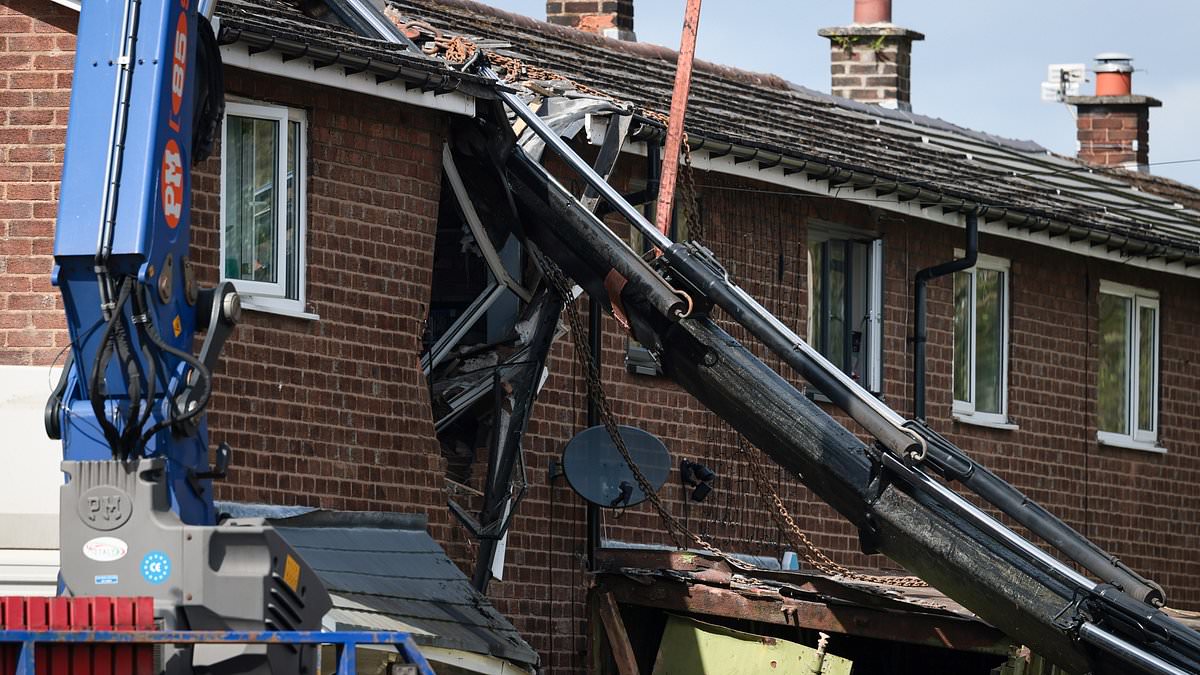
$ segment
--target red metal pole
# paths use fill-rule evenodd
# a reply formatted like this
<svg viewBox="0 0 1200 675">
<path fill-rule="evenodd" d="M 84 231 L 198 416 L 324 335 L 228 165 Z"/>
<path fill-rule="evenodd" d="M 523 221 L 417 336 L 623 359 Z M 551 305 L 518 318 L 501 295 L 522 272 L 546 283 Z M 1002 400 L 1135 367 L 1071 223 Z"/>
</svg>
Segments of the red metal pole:
<svg viewBox="0 0 1200 675">
<path fill-rule="evenodd" d="M 689 93 L 701 5 L 701 0 L 688 0 L 686 8 L 669 119 L 656 212 L 656 225 L 660 232 L 667 234 L 670 227 L 676 182 L 684 130 L 684 121 Z"/>
</svg>

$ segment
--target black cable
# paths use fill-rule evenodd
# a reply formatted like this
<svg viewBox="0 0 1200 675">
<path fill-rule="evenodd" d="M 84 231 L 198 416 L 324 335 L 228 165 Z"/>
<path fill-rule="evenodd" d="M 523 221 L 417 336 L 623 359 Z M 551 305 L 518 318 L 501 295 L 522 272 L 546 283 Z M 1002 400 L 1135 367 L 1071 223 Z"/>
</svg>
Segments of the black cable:
<svg viewBox="0 0 1200 675">
<path fill-rule="evenodd" d="M 158 355 L 153 353 L 151 347 L 152 343 L 147 334 L 147 325 L 150 308 L 146 304 L 144 296 L 140 292 L 134 299 L 137 315 L 133 318 L 139 334 L 142 354 L 147 368 L 147 388 L 142 413 L 137 420 L 135 428 L 139 434 L 151 417 L 154 408 L 157 392 L 158 376 L 157 367 Z M 146 443 L 140 435 L 136 437 L 137 445 L 130 448 L 130 454 L 136 453 L 143 456 Z"/>
<path fill-rule="evenodd" d="M 100 339 L 99 350 L 93 363 L 88 393 L 94 414 L 101 429 L 115 456 L 120 453 L 122 434 L 108 419 L 104 400 L 101 395 L 102 374 L 106 369 L 113 346 L 110 339 L 115 326 L 122 315 L 124 304 L 128 301 L 130 293 L 130 285 L 119 283 L 118 297 Z"/>
<path fill-rule="evenodd" d="M 141 427 L 137 424 L 139 416 L 139 407 L 142 403 L 142 374 L 141 363 L 135 355 L 126 318 L 122 307 L 115 315 L 116 322 L 113 328 L 112 341 L 119 361 L 124 370 L 129 406 L 128 417 L 125 421 L 125 426 L 120 435 L 120 447 L 115 449 L 123 461 L 128 460 Z M 122 282 L 124 287 L 138 283 L 132 278 L 127 278 Z"/>
<path fill-rule="evenodd" d="M 140 442 L 143 448 L 155 434 L 170 426 L 186 422 L 200 415 L 206 407 L 211 396 L 211 374 L 208 368 L 196 357 L 189 353 L 174 347 L 164 341 L 155 324 L 155 315 L 153 311 L 146 312 L 147 325 L 145 332 L 151 343 L 162 352 L 172 355 L 188 364 L 196 374 L 197 381 L 195 385 L 202 393 L 193 406 L 177 417 L 173 416 L 176 411 L 173 405 L 169 406 L 168 418 L 154 425 L 142 435 Z M 147 308 L 153 306 L 145 296 L 142 301 Z M 149 295 L 149 287 L 141 286 L 141 293 Z"/>
</svg>

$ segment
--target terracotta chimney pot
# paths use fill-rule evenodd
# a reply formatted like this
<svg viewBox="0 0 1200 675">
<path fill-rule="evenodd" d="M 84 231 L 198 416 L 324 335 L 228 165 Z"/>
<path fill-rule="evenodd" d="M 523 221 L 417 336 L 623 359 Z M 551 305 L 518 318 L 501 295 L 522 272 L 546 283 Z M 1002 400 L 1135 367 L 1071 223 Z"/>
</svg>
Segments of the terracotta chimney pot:
<svg viewBox="0 0 1200 675">
<path fill-rule="evenodd" d="M 855 0 L 854 15 L 854 24 L 892 23 L 892 0 Z"/>
<path fill-rule="evenodd" d="M 1128 55 L 1114 52 L 1108 52 L 1097 55 L 1095 68 L 1096 78 L 1096 96 L 1130 96 L 1132 91 L 1131 80 L 1133 68 L 1130 62 L 1133 58 Z"/>
</svg>

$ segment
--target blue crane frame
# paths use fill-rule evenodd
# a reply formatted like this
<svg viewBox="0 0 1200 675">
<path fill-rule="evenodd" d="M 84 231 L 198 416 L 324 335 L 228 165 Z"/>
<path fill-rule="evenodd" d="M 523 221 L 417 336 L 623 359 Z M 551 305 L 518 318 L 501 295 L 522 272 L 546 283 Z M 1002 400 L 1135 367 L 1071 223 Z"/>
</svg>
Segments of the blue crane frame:
<svg viewBox="0 0 1200 675">
<path fill-rule="evenodd" d="M 147 354 L 135 322 L 158 333 L 169 346 L 191 355 L 197 320 L 195 297 L 188 294 L 185 273 L 190 238 L 191 168 L 197 45 L 200 0 L 92 0 L 82 3 L 55 244 L 53 281 L 63 295 L 73 357 L 59 414 L 64 460 L 112 460 L 114 449 L 104 435 L 90 399 L 95 391 L 104 399 L 102 409 L 109 420 L 132 419 L 141 402 L 130 400 L 130 378 L 114 358 L 97 378 L 91 371 L 101 351 L 107 310 L 98 276 L 103 272 L 128 283 L 150 301 L 146 315 L 138 316 L 128 304 L 120 310 L 135 354 Z M 208 433 L 202 413 L 190 434 L 180 434 L 166 426 L 146 440 L 141 455 L 165 457 L 172 507 L 186 524 L 209 525 L 216 523 L 210 481 L 196 476 L 208 470 Z M 147 402 L 147 427 L 171 418 L 191 368 L 187 362 L 165 350 L 152 348 L 156 399 Z M 107 229 L 112 249 L 102 256 Z"/>
</svg>

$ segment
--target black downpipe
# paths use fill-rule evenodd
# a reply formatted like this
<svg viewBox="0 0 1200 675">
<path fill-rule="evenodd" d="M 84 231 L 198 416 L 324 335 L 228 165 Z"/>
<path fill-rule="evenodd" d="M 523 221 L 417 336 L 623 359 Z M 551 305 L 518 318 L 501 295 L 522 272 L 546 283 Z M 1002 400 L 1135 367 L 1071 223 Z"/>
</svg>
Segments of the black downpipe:
<svg viewBox="0 0 1200 675">
<path fill-rule="evenodd" d="M 590 357 L 597 373 L 601 373 L 602 357 L 602 320 L 600 303 L 593 298 L 589 298 L 589 337 Z M 586 509 L 587 527 L 587 558 L 590 570 L 597 569 L 596 549 L 602 546 L 601 533 L 601 520 L 602 514 L 598 506 L 589 502 Z M 601 424 L 598 401 L 589 391 L 587 407 L 587 426 L 589 428 Z"/>
<path fill-rule="evenodd" d="M 921 421 L 925 420 L 926 353 L 927 331 L 927 284 L 930 280 L 970 268 L 976 264 L 978 249 L 978 219 L 976 211 L 968 211 L 966 218 L 966 248 L 964 257 L 920 270 L 916 275 L 914 285 L 914 353 L 913 376 L 913 418 Z"/>
</svg>

